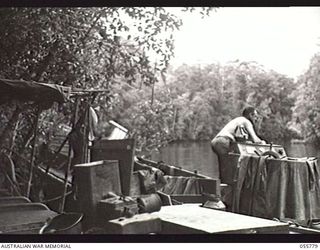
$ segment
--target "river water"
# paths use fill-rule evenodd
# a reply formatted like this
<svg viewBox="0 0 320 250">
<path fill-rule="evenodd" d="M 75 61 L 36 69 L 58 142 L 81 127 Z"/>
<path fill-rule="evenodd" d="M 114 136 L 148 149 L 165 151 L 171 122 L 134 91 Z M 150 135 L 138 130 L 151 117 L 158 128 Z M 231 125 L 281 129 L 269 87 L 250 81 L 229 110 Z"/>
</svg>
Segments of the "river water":
<svg viewBox="0 0 320 250">
<path fill-rule="evenodd" d="M 218 177 L 218 164 L 216 155 L 212 151 L 210 145 L 210 141 L 192 142 L 176 142 L 172 143 L 165 147 L 161 149 L 159 153 L 153 155 L 152 159 L 156 161 L 162 161 L 170 165 L 178 166 L 191 171 L 197 170 L 198 172 L 211 177 Z M 292 143 L 284 145 L 284 147 L 288 156 L 293 157 L 320 157 L 320 150 L 311 144 L 297 143 Z"/>
</svg>

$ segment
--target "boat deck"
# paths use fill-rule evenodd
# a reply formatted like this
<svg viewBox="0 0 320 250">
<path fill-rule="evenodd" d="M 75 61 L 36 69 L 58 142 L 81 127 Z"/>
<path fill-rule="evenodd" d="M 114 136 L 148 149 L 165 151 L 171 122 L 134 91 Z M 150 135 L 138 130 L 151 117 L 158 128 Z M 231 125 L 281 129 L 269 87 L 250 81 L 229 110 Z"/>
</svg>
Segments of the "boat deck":
<svg viewBox="0 0 320 250">
<path fill-rule="evenodd" d="M 281 222 L 233 213 L 201 207 L 200 204 L 181 204 L 183 205 L 167 206 L 163 206 L 160 211 L 155 213 L 162 220 L 162 234 L 196 234 L 207 233 L 211 234 L 222 233 L 270 233 L 274 234 L 279 233 L 289 233 L 289 224 Z"/>
</svg>

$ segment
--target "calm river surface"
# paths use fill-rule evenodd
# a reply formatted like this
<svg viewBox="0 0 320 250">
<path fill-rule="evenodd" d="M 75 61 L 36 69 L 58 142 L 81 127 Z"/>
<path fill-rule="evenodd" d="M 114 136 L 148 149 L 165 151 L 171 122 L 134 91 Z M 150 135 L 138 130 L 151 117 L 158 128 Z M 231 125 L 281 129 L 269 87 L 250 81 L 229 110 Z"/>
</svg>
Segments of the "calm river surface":
<svg viewBox="0 0 320 250">
<path fill-rule="evenodd" d="M 170 165 L 178 166 L 191 171 L 197 170 L 198 172 L 211 177 L 218 177 L 217 160 L 216 155 L 212 151 L 210 145 L 210 141 L 202 141 L 200 142 L 175 142 L 160 150 L 160 153 L 152 155 L 152 159 L 156 161 L 160 161 L 161 160 Z M 314 146 L 310 144 L 297 143 L 295 144 L 292 143 L 284 146 L 288 156 L 295 157 L 311 157 L 315 156 L 320 157 L 320 149 L 318 149 Z"/>
</svg>

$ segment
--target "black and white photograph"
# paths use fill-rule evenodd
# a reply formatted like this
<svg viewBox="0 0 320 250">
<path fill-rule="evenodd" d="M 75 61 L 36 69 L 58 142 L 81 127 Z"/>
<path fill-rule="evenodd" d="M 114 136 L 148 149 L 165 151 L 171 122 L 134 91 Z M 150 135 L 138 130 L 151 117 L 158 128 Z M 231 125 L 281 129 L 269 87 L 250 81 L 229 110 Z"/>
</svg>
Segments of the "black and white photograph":
<svg viewBox="0 0 320 250">
<path fill-rule="evenodd" d="M 320 228 L 320 81 L 320 7 L 295 6 L 289 7 L 76 7 L 38 6 L 30 7 L 9 7 L 0 7 L 0 237 L 2 242 L 55 241 L 29 248 L 70 248 L 67 241 L 114 242 L 230 242 L 259 240 L 268 235 L 268 242 L 282 238 L 286 242 L 297 242 L 300 237 L 306 237 L 300 248 L 318 248 Z M 21 245 L 8 245 L 0 243 L 1 248 L 28 248 Z"/>
</svg>

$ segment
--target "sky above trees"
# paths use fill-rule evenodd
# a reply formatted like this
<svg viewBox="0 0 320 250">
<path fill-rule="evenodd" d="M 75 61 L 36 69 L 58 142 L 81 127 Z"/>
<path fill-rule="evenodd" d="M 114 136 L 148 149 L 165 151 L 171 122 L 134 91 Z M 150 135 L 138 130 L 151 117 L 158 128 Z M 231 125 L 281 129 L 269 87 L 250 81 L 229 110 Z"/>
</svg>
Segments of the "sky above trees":
<svg viewBox="0 0 320 250">
<path fill-rule="evenodd" d="M 224 63 L 235 60 L 246 61 L 255 61 L 269 69 L 273 69 L 279 73 L 295 78 L 306 71 L 310 63 L 312 56 L 320 50 L 320 7 L 252 7 L 248 8 L 240 7 L 226 8 L 218 8 L 216 12 L 212 12 L 209 17 L 202 18 L 199 14 L 191 13 L 182 13 L 175 8 L 170 8 L 171 11 L 182 17 L 183 21 L 183 25 L 180 30 L 175 32 L 175 58 L 171 60 L 171 65 L 177 66 L 183 63 L 192 64 L 204 64 L 216 62 Z"/>
</svg>

